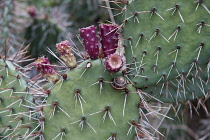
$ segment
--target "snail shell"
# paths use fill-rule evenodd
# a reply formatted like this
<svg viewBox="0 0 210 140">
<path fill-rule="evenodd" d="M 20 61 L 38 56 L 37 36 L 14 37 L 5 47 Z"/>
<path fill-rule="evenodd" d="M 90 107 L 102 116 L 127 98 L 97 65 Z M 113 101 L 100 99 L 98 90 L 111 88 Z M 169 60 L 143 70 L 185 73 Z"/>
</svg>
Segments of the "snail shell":
<svg viewBox="0 0 210 140">
<path fill-rule="evenodd" d="M 127 80 L 122 76 L 118 77 L 114 77 L 111 84 L 113 88 L 114 88 L 118 90 L 122 90 L 126 88 L 127 84 Z"/>
</svg>

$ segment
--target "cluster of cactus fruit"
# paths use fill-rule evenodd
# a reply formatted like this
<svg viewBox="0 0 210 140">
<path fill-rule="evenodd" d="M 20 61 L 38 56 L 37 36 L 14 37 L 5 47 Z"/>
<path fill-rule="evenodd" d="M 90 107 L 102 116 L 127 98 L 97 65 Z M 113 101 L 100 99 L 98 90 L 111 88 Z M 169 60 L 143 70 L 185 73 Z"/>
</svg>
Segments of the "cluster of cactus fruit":
<svg viewBox="0 0 210 140">
<path fill-rule="evenodd" d="M 181 104 L 187 103 L 191 107 L 190 100 L 197 99 L 201 101 L 197 105 L 203 105 L 201 100 L 206 100 L 209 96 L 209 71 L 210 67 L 208 47 L 209 49 L 209 36 L 210 28 L 208 22 L 210 14 L 207 1 L 170 1 L 161 1 L 131 0 L 126 2 L 122 1 L 111 1 L 120 7 L 119 4 L 125 4 L 121 11 L 125 18 L 122 24 L 118 26 L 115 24 L 99 24 L 100 33 L 98 34 L 95 27 L 91 26 L 80 29 L 80 37 L 82 38 L 85 53 L 80 52 L 76 46 L 73 46 L 66 40 L 56 44 L 56 49 L 59 56 L 51 50 L 47 50 L 59 61 L 60 65 L 51 65 L 47 57 L 41 57 L 31 64 L 22 67 L 18 64 L 26 60 L 22 56 L 26 53 L 25 50 L 18 52 L 11 56 L 7 56 L 8 50 L 4 48 L 0 56 L 0 65 L 1 69 L 0 82 L 0 109 L 1 123 L 0 136 L 3 139 L 65 139 L 72 139 L 85 140 L 90 139 L 125 140 L 156 139 L 155 134 L 164 135 L 158 130 L 164 118 L 173 119 L 167 116 L 167 112 L 171 109 L 173 104 L 179 108 Z M 40 74 L 31 79 L 25 73 L 33 67 L 36 67 Z M 161 122 L 156 126 L 152 126 L 148 116 L 156 116 Z M 168 107 L 156 106 L 151 105 L 149 102 L 157 102 L 162 104 L 171 103 Z M 123 28 L 124 39 L 120 36 L 119 31 Z M 77 62 L 75 55 L 82 59 Z M 166 108 L 166 113 L 160 113 Z M 123 39 L 126 44 L 121 44 Z M 125 51 L 125 55 L 120 51 Z"/>
</svg>

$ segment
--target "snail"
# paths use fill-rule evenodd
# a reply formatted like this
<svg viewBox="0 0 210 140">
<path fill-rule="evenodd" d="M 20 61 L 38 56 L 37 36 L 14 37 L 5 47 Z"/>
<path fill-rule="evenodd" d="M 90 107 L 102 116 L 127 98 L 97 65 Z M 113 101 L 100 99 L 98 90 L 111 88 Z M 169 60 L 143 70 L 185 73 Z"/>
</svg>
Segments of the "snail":
<svg viewBox="0 0 210 140">
<path fill-rule="evenodd" d="M 114 77 L 111 84 L 113 88 L 114 88 L 118 90 L 122 90 L 126 88 L 127 84 L 127 80 L 122 76 L 118 77 Z"/>
</svg>

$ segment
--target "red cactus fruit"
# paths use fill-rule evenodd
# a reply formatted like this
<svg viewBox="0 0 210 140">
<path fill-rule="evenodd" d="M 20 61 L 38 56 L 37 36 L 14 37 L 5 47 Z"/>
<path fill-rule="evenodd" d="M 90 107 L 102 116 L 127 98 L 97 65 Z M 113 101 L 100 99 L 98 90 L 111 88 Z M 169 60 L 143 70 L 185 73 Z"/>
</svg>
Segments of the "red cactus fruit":
<svg viewBox="0 0 210 140">
<path fill-rule="evenodd" d="M 117 54 L 113 53 L 115 54 L 111 54 L 107 57 L 106 58 L 105 63 L 104 64 L 107 71 L 111 73 L 116 73 L 117 72 L 122 68 L 123 64 L 123 60 L 121 56 Z"/>
<path fill-rule="evenodd" d="M 39 58 L 33 63 L 34 65 L 37 69 L 42 75 L 42 76 L 48 80 L 48 81 L 52 82 L 56 82 L 58 79 L 57 75 L 55 71 L 51 65 L 50 64 L 48 58 L 42 57 Z"/>
<path fill-rule="evenodd" d="M 80 35 L 83 40 L 84 45 L 85 49 L 89 55 L 91 59 L 97 59 L 99 56 L 99 48 L 98 39 L 96 33 L 96 29 L 93 25 L 85 28 L 81 28 L 80 31 Z"/>
<path fill-rule="evenodd" d="M 100 29 L 100 36 L 102 48 L 105 58 L 106 57 L 111 54 L 115 53 L 116 49 L 118 46 L 118 39 L 119 33 L 117 32 L 118 30 L 117 25 L 111 24 L 101 24 L 99 25 Z"/>
</svg>

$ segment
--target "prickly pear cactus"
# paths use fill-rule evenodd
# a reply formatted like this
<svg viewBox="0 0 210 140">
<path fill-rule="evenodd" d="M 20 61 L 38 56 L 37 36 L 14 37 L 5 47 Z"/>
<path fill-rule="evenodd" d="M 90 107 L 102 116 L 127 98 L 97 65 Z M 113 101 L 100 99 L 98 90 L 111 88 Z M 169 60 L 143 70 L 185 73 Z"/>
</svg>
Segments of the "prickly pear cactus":
<svg viewBox="0 0 210 140">
<path fill-rule="evenodd" d="M 154 95 L 161 100 L 166 102 L 183 101 L 187 99 L 193 99 L 197 97 L 208 95 L 209 87 L 209 40 L 210 27 L 209 14 L 210 3 L 206 0 L 202 0 L 194 1 L 195 0 L 185 1 L 174 0 L 168 1 L 151 1 L 141 0 L 143 1 L 133 0 L 126 5 L 125 12 L 125 19 L 122 25 L 124 28 L 124 37 L 126 39 L 126 55 L 127 63 L 129 66 L 126 73 L 134 85 L 148 93 Z"/>
<path fill-rule="evenodd" d="M 122 90 L 117 90 L 113 88 L 110 84 L 113 78 L 110 73 L 104 72 L 104 68 L 103 63 L 99 60 L 86 60 L 76 68 L 66 73 L 67 78 L 61 80 L 57 82 L 54 88 L 52 89 L 47 101 L 48 106 L 44 108 L 46 118 L 45 122 L 46 126 L 44 133 L 45 138 L 50 139 L 59 138 L 64 137 L 61 132 L 65 130 L 65 134 L 67 139 L 79 139 L 83 140 L 90 139 L 96 140 L 97 139 L 107 139 L 112 138 L 113 140 L 115 136 L 111 137 L 114 133 L 118 139 L 131 139 L 135 137 L 134 129 L 132 133 L 127 135 L 128 131 L 131 126 L 132 125 L 128 124 L 135 120 L 138 123 L 138 94 L 134 93 L 128 93 L 128 91 Z M 135 91 L 134 87 L 127 87 L 129 88 L 126 90 Z M 116 76 L 120 74 L 116 74 L 112 76 Z M 88 79 L 86 83 L 84 79 Z"/>
<path fill-rule="evenodd" d="M 115 58 L 114 54 L 106 63 L 109 67 L 109 71 L 105 71 L 104 59 L 91 60 L 82 60 L 82 62 L 76 61 L 76 58 L 73 53 L 75 48 L 72 47 L 67 40 L 57 44 L 56 43 L 56 48 L 60 55 L 59 61 L 63 66 L 51 65 L 48 59 L 44 57 L 38 58 L 33 64 L 41 74 L 48 82 L 48 86 L 42 86 L 48 91 L 49 95 L 43 102 L 44 112 L 45 129 L 41 130 L 46 139 L 54 139 L 66 137 L 68 139 L 115 139 L 133 139 L 138 132 L 132 131 L 133 125 L 137 128 L 139 114 L 138 110 L 139 96 L 134 87 L 128 84 L 126 79 L 122 76 L 122 72 L 119 72 L 122 65 L 123 61 L 120 55 Z M 80 29 L 82 38 L 83 38 L 85 49 L 92 59 L 95 59 L 99 57 L 99 47 L 97 44 L 96 28 L 92 26 L 86 28 Z M 60 67 L 64 67 L 62 71 L 55 70 Z M 111 38 L 117 35 L 113 34 L 109 37 Z M 54 55 L 56 55 L 52 52 L 50 53 Z M 86 39 L 87 36 L 90 39 Z M 87 81 L 83 80 L 87 78 Z"/>
<path fill-rule="evenodd" d="M 1 117 L 0 124 L 0 130 L 1 128 L 0 135 L 1 139 L 15 139 L 24 138 L 31 133 L 31 128 L 32 130 L 36 127 L 37 123 L 38 122 L 34 122 L 34 117 L 33 113 L 35 110 L 33 101 L 31 95 L 29 95 L 29 89 L 25 79 L 26 78 L 22 68 L 19 64 L 21 61 L 20 56 L 25 52 L 21 52 L 21 51 L 9 57 L 6 55 L 0 55 L 0 67 L 1 71 L 0 78 L 0 119 Z"/>
<path fill-rule="evenodd" d="M 126 4 L 121 13 L 125 15 L 123 23 L 118 26 L 114 24 L 99 24 L 100 33 L 97 33 L 96 27 L 92 26 L 80 29 L 80 35 L 86 53 L 80 52 L 77 46 L 71 46 L 68 41 L 63 41 L 55 45 L 56 47 L 48 50 L 52 56 L 57 59 L 60 65 L 56 64 L 50 64 L 48 58 L 44 57 L 39 58 L 31 64 L 23 68 L 15 62 L 24 62 L 24 59 L 15 59 L 17 54 L 10 58 L 2 55 L 0 61 L 1 70 L 3 73 L 0 77 L 0 83 L 1 119 L 1 137 L 4 139 L 10 138 L 27 139 L 72 139 L 85 140 L 90 139 L 125 140 L 156 139 L 154 135 L 164 136 L 159 129 L 162 122 L 166 119 L 174 120 L 166 114 L 173 108 L 177 117 L 180 105 L 179 102 L 183 102 L 192 108 L 191 99 L 197 98 L 200 106 L 201 97 L 208 97 L 209 85 L 209 68 L 210 66 L 208 48 L 210 28 L 208 22 L 210 5 L 205 1 L 169 1 L 158 1 L 154 0 L 148 1 L 131 0 L 126 2 L 122 1 L 110 1 L 121 7 L 117 3 Z M 26 81 L 21 77 L 28 77 L 22 72 L 35 66 L 40 74 Z M 125 52 L 125 57 L 119 51 L 124 46 L 119 43 L 120 35 L 118 31 L 124 28 Z M 156 117 L 159 121 L 154 126 L 148 117 Z M 177 111 L 173 105 L 174 101 L 178 107 Z M 155 100 L 156 103 L 148 103 Z M 53 51 L 56 50 L 59 56 Z M 81 60 L 76 60 L 79 56 Z M 170 103 L 162 106 L 166 102 Z"/>
<path fill-rule="evenodd" d="M 64 138 L 71 139 L 79 139 L 83 140 L 90 139 L 106 139 L 110 140 L 119 139 L 121 140 L 147 138 L 153 139 L 153 134 L 146 129 L 152 128 L 154 133 L 160 133 L 156 128 L 151 126 L 148 121 L 147 116 L 152 115 L 159 116 L 159 119 L 164 119 L 166 116 L 158 112 L 163 109 L 161 108 L 155 111 L 156 105 L 155 107 L 148 105 L 148 100 L 152 98 L 160 102 L 160 100 L 144 92 L 140 89 L 136 88 L 128 81 L 128 77 L 123 75 L 122 69 L 125 69 L 125 61 L 122 55 L 116 48 L 116 44 L 110 44 L 109 39 L 116 43 L 119 34 L 115 32 L 110 35 L 114 26 L 111 24 L 105 24 L 106 28 L 103 29 L 105 34 L 100 34 L 100 40 L 103 40 L 107 38 L 106 34 L 109 34 L 108 40 L 105 40 L 103 52 L 102 56 L 109 55 L 105 58 L 101 58 L 98 53 L 100 49 L 96 40 L 96 28 L 92 26 L 80 29 L 80 34 L 83 41 L 84 47 L 90 59 L 85 59 L 79 50 L 69 44 L 67 40 L 56 44 L 56 48 L 60 55 L 60 59 L 54 52 L 50 51 L 52 55 L 58 59 L 61 65 L 52 65 L 47 58 L 43 57 L 38 58 L 33 64 L 40 73 L 43 78 L 49 82 L 41 87 L 43 91 L 48 91 L 48 95 L 43 97 L 42 104 L 40 106 L 44 107 L 42 117 L 45 125 L 45 129 L 40 129 L 43 135 L 47 139 L 60 139 Z M 74 54 L 83 58 L 79 61 L 76 61 Z M 119 27 L 115 26 L 114 31 Z M 40 94 L 41 97 L 46 94 Z M 146 117 L 146 121 L 142 119 Z"/>
</svg>

